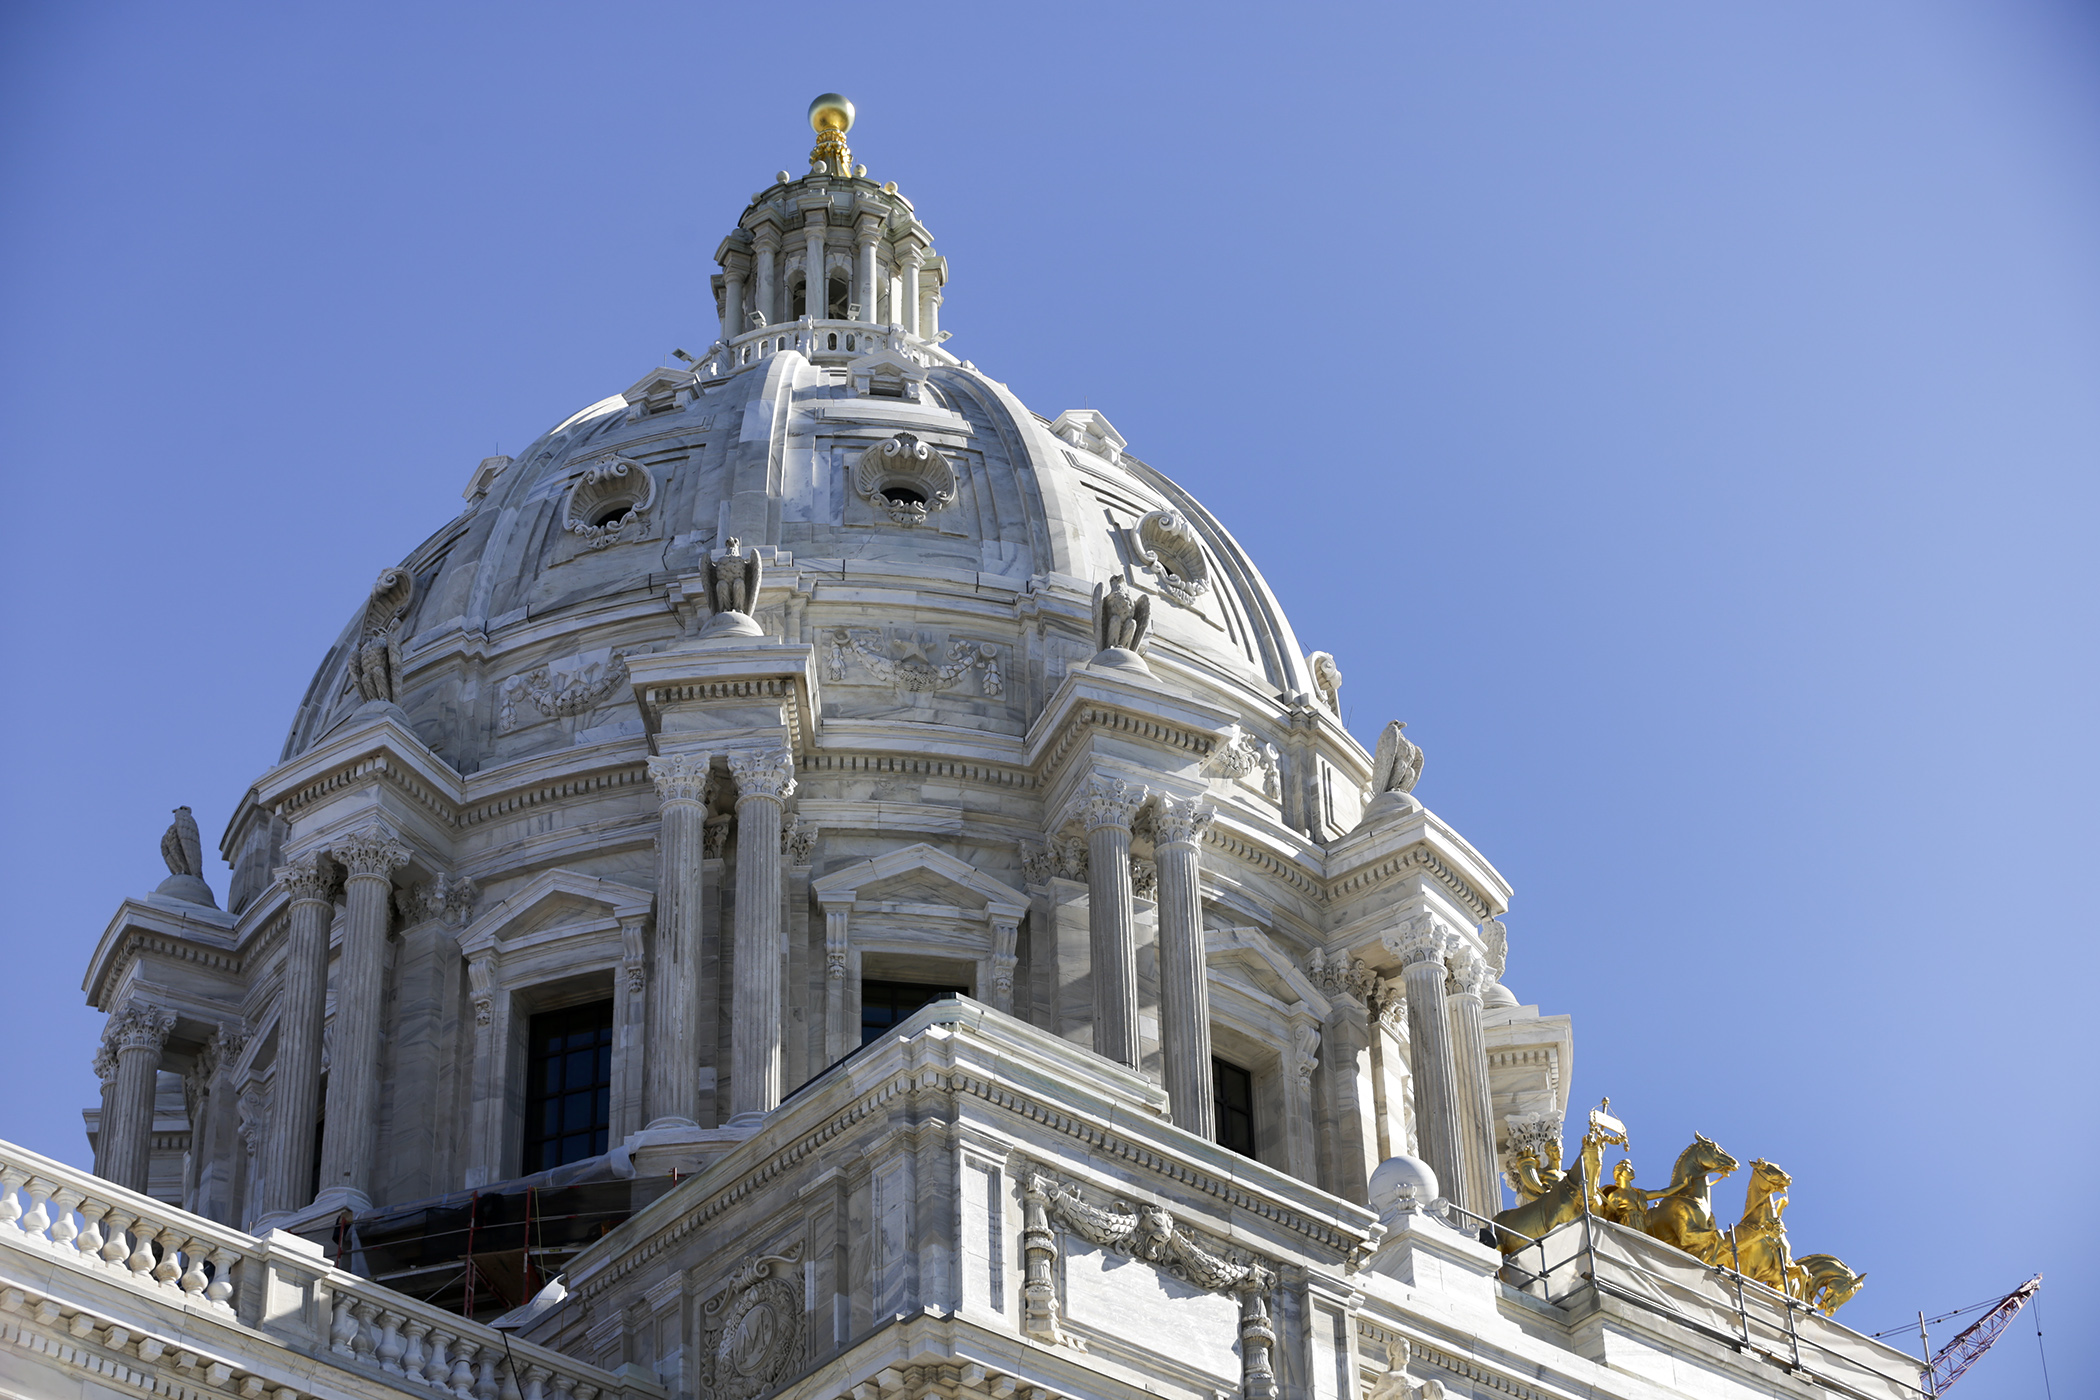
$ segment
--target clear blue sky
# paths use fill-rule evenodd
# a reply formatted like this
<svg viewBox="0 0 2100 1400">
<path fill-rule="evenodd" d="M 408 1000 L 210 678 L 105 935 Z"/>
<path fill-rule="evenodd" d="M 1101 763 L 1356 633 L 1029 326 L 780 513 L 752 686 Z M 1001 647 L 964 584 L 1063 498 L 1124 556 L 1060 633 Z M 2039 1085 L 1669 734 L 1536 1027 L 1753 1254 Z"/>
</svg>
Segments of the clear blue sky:
<svg viewBox="0 0 2100 1400">
<path fill-rule="evenodd" d="M 951 262 L 950 344 L 1046 413 L 1089 404 L 1210 505 L 1265 566 L 1307 645 L 1336 652 L 1359 737 L 1400 716 L 1428 753 L 1420 791 L 1515 882 L 1510 983 L 1523 1000 L 1577 1017 L 1576 1104 L 1611 1094 L 1650 1176 L 1697 1130 L 1793 1172 L 1795 1248 L 1835 1252 L 1872 1277 L 1844 1320 L 1869 1329 L 1995 1295 L 2039 1268 L 2058 1396 L 2100 1373 L 2095 1174 L 2095 459 L 2100 442 L 2100 29 L 2090 8 L 2015 0 L 1750 3 L 1010 7 L 14 5 L 0 24 L 0 405 L 6 412 L 5 953 L 0 1134 L 78 1162 L 97 1022 L 77 991 L 87 955 L 120 897 L 151 888 L 168 809 L 192 803 L 212 844 L 246 785 L 272 761 L 311 670 L 376 573 L 455 513 L 469 469 L 713 335 L 709 256 L 748 194 L 807 155 L 806 101 L 834 86 L 859 102 L 856 156 L 912 196 Z M 2040 1393 L 2026 1323 L 1963 1387 L 1969 1400 Z"/>
</svg>

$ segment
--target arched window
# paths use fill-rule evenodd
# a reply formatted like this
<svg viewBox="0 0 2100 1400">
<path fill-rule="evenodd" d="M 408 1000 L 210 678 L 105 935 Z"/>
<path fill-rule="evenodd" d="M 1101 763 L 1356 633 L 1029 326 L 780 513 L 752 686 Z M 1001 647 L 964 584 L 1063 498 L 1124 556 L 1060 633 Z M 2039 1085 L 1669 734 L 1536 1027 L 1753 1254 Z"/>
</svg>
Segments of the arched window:
<svg viewBox="0 0 2100 1400">
<path fill-rule="evenodd" d="M 791 283 L 790 319 L 798 319 L 807 313 L 807 282 L 805 277 L 798 277 Z"/>
</svg>

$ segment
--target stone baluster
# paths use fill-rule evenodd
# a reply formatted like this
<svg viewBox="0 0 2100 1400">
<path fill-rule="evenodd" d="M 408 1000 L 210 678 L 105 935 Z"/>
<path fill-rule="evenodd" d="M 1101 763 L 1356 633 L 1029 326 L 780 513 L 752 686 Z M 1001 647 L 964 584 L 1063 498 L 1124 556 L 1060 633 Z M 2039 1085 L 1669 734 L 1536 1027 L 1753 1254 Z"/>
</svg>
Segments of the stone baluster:
<svg viewBox="0 0 2100 1400">
<path fill-rule="evenodd" d="M 699 1052 L 692 1027 L 700 969 L 702 924 L 702 868 L 711 756 L 703 751 L 652 757 L 647 765 L 661 804 L 657 869 L 657 909 L 654 970 L 650 983 L 649 1039 L 657 1051 L 647 1057 L 649 1081 L 647 1111 L 651 1127 L 690 1127 L 697 1124 Z"/>
<path fill-rule="evenodd" d="M 374 1353 L 382 1369 L 395 1374 L 405 1374 L 403 1359 L 407 1342 L 399 1329 L 406 1320 L 406 1315 L 395 1310 L 381 1309 L 377 1325 L 378 1339 Z"/>
<path fill-rule="evenodd" d="M 207 1247 L 204 1242 L 195 1237 L 186 1238 L 181 1249 L 183 1267 L 178 1283 L 183 1292 L 193 1298 L 203 1294 L 210 1283 L 204 1264 Z"/>
<path fill-rule="evenodd" d="M 423 1380 L 431 1387 L 442 1390 L 450 1389 L 451 1353 L 457 1334 L 444 1328 L 432 1328 L 426 1347 Z"/>
<path fill-rule="evenodd" d="M 554 1375 L 551 1369 L 537 1364 L 526 1366 L 523 1385 L 522 1400 L 545 1400 L 545 1383 Z"/>
<path fill-rule="evenodd" d="M 345 871 L 345 931 L 339 956 L 333 1048 L 327 1093 L 326 1124 L 319 1198 L 355 1210 L 369 1208 L 372 1171 L 375 1162 L 385 961 L 393 872 L 409 861 L 409 849 L 376 829 L 348 837 L 330 852 Z"/>
<path fill-rule="evenodd" d="M 311 1127 L 320 1117 L 320 1077 L 334 871 L 326 856 L 316 852 L 276 869 L 275 880 L 289 891 L 283 989 L 279 1014 L 271 1123 L 262 1140 L 262 1203 L 266 1214 L 296 1211 L 308 1203 L 314 1171 L 315 1135 Z"/>
<path fill-rule="evenodd" d="M 68 1187 L 54 1191 L 49 1200 L 54 1212 L 48 1233 L 51 1244 L 65 1254 L 78 1252 L 74 1242 L 80 1231 L 73 1218 L 73 1210 L 86 1199 L 83 1193 Z"/>
<path fill-rule="evenodd" d="M 1433 915 L 1418 915 L 1400 932 L 1386 935 L 1384 942 L 1402 961 L 1408 1011 L 1418 1143 L 1446 1198 L 1463 1202 L 1465 1157 L 1461 1132 L 1460 1099 L 1449 1015 L 1444 989 L 1446 952 L 1457 944 L 1456 936 Z"/>
<path fill-rule="evenodd" d="M 230 1312 L 234 1307 L 233 1298 L 235 1289 L 233 1271 L 238 1256 L 232 1251 L 215 1246 L 209 1251 L 210 1282 L 205 1292 L 206 1299 L 212 1306 Z"/>
<path fill-rule="evenodd" d="M 111 1215 L 111 1206 L 90 1196 L 83 1196 L 78 1208 L 82 1217 L 82 1228 L 72 1243 L 82 1262 L 99 1266 L 101 1262 L 101 1251 L 106 1241 L 103 1222 Z"/>
<path fill-rule="evenodd" d="M 402 1328 L 404 1343 L 400 1358 L 400 1366 L 404 1375 L 413 1380 L 421 1381 L 425 1378 L 424 1369 L 426 1357 L 424 1339 L 431 1330 L 431 1323 L 410 1318 Z"/>
<path fill-rule="evenodd" d="M 358 1360 L 375 1365 L 379 1336 L 377 1318 L 380 1308 L 376 1302 L 353 1297 L 350 1310 L 357 1327 L 351 1341 L 352 1353 Z"/>
<path fill-rule="evenodd" d="M 22 1188 L 30 1200 L 30 1207 L 20 1219 L 19 1228 L 38 1244 L 47 1244 L 46 1234 L 53 1225 L 48 1203 L 55 1187 L 31 1175 Z"/>
<path fill-rule="evenodd" d="M 722 336 L 726 343 L 747 329 L 743 304 L 751 263 L 750 255 L 741 251 L 730 251 L 723 257 L 724 279 L 724 292 L 721 312 Z"/>
<path fill-rule="evenodd" d="M 1135 911 L 1130 868 L 1131 822 L 1149 795 L 1145 787 L 1097 773 L 1090 778 L 1080 800 L 1087 834 L 1090 932 L 1093 986 L 1095 997 L 1094 1050 L 1107 1058 L 1136 1069 L 1141 1059 L 1138 1029 L 1139 994 L 1136 963 Z"/>
<path fill-rule="evenodd" d="M 123 1265 L 131 1272 L 134 1282 L 142 1286 L 150 1284 L 157 1259 L 154 1249 L 156 1230 L 152 1223 L 141 1216 L 134 1224 L 130 1232 L 132 1248 Z"/>
<path fill-rule="evenodd" d="M 780 1012 L 782 967 L 781 897 L 782 863 L 780 845 L 784 806 L 795 790 L 793 758 L 784 747 L 734 754 L 728 761 L 737 786 L 737 855 L 733 971 L 734 984 L 730 1096 L 732 1125 L 751 1128 L 780 1101 L 782 1090 L 782 1029 Z"/>
<path fill-rule="evenodd" d="M 117 1070 L 110 1100 L 111 1112 L 100 1128 L 106 1140 L 103 1156 L 106 1178 L 123 1187 L 143 1194 L 147 1190 L 158 1071 L 163 1048 L 177 1021 L 174 1012 L 136 999 L 112 1017 L 108 1031 L 117 1058 Z"/>
<path fill-rule="evenodd" d="M 332 1319 L 330 1329 L 330 1350 L 341 1355 L 355 1355 L 353 1345 L 359 1333 L 358 1323 L 353 1311 L 356 1300 L 353 1294 L 339 1290 L 332 1297 Z"/>
<path fill-rule="evenodd" d="M 499 1384 L 498 1395 L 500 1400 L 523 1400 L 523 1394 L 519 1385 L 514 1363 L 507 1360 L 497 1368 Z"/>
<path fill-rule="evenodd" d="M 453 1394 L 462 1400 L 466 1400 L 475 1394 L 476 1360 L 482 1344 L 462 1336 L 458 1341 L 453 1363 L 449 1376 L 449 1383 Z"/>
<path fill-rule="evenodd" d="M 1196 799 L 1178 799 L 1162 793 L 1156 804 L 1154 818 L 1158 883 L 1159 974 L 1163 1076 L 1174 1124 L 1208 1140 L 1216 1136 L 1210 1029 L 1200 886 L 1200 853 L 1204 836 L 1216 815 L 1213 807 Z"/>
<path fill-rule="evenodd" d="M 1447 957 L 1446 1005 L 1451 1026 L 1459 1105 L 1459 1126 L 1465 1166 L 1461 1204 L 1478 1215 L 1493 1216 L 1502 1206 L 1482 1011 L 1483 993 L 1492 976 L 1485 960 L 1469 946 L 1459 945 Z"/>
<path fill-rule="evenodd" d="M 17 1226 L 24 1212 L 19 1199 L 19 1191 L 26 1184 L 28 1174 L 13 1166 L 0 1166 L 0 1226 Z"/>
<path fill-rule="evenodd" d="M 113 1208 L 106 1220 L 101 1257 L 105 1265 L 112 1269 L 126 1267 L 132 1248 L 130 1233 L 136 1222 L 136 1215 Z"/>
</svg>

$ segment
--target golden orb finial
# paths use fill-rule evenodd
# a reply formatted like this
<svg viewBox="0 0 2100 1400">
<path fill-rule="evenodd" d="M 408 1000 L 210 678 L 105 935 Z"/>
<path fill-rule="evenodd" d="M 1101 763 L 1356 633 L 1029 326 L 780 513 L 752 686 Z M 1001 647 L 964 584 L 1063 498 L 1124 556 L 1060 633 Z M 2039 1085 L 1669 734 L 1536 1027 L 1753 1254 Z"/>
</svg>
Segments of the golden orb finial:
<svg viewBox="0 0 2100 1400">
<path fill-rule="evenodd" d="M 825 93 L 815 98 L 809 106 L 809 119 L 813 130 L 821 135 L 827 131 L 849 131 L 855 119 L 855 110 L 850 100 L 837 93 Z"/>
<path fill-rule="evenodd" d="M 810 103 L 809 121 L 818 138 L 811 155 L 812 174 L 829 174 L 844 178 L 853 174 L 851 154 L 844 138 L 855 118 L 853 103 L 838 93 L 824 93 Z"/>
</svg>

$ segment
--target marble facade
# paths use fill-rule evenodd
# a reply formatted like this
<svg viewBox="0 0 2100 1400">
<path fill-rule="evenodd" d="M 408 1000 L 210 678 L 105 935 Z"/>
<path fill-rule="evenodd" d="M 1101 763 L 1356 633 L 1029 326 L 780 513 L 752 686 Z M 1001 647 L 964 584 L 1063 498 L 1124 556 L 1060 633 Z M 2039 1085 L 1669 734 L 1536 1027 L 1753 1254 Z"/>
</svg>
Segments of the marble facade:
<svg viewBox="0 0 2100 1400">
<path fill-rule="evenodd" d="M 472 471 L 462 513 L 380 578 L 321 663 L 277 764 L 254 780 L 219 845 L 232 877 L 223 911 L 192 883 L 123 901 L 90 958 L 86 994 L 110 1019 L 91 1129 L 97 1176 L 0 1149 L 0 1360 L 60 1394 L 146 1391 L 178 1372 L 194 1394 L 694 1397 L 698 1400 L 1112 1397 L 1615 1396 L 1808 1393 L 1749 1333 L 1738 1348 L 1551 1269 L 1513 1276 L 1466 1219 L 1500 1209 L 1511 1134 L 1557 1133 L 1568 1106 L 1572 1029 L 1505 990 L 1507 881 L 1412 793 L 1421 751 L 1372 755 L 1341 725 L 1335 657 L 1303 651 L 1272 592 L 1224 528 L 1092 409 L 1041 417 L 948 346 L 938 313 L 949 270 L 908 198 L 833 157 L 754 196 L 716 252 L 720 339 Z M 356 1242 L 387 1218 L 576 1181 L 626 1193 L 604 1237 L 523 1261 L 527 1295 L 472 1291 L 443 1312 L 407 1296 L 458 1285 L 449 1253 L 426 1273 L 360 1277 Z M 528 1162 L 528 1028 L 582 1007 L 605 1025 L 605 1149 L 550 1174 Z M 1807 1369 L 1879 1396 L 1890 1360 L 1834 1327 Z M 961 988 L 862 1043 L 870 987 Z M 1246 1152 L 1224 1143 L 1214 1062 L 1247 1076 Z M 1444 1199 L 1380 1191 L 1381 1162 L 1426 1161 Z M 1637 1277 L 1653 1252 L 1595 1225 L 1582 1248 Z"/>
</svg>

